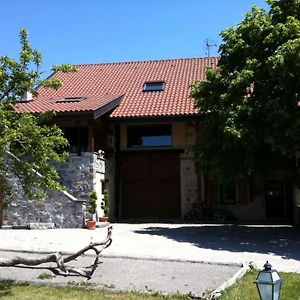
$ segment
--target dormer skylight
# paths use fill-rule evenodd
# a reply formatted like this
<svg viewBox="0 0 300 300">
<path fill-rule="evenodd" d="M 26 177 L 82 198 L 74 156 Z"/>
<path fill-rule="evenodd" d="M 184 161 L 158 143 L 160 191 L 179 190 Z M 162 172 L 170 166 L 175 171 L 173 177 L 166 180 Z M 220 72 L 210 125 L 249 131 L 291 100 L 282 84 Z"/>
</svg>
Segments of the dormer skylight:
<svg viewBox="0 0 300 300">
<path fill-rule="evenodd" d="M 163 81 L 147 81 L 149 82 L 145 82 L 143 87 L 143 91 L 145 92 L 156 91 L 163 91 L 165 87 L 165 82 Z"/>
<path fill-rule="evenodd" d="M 65 97 L 58 100 L 56 101 L 58 102 L 62 103 L 61 102 L 65 103 L 66 102 L 79 102 L 84 100 L 88 98 L 81 96 L 74 96 L 72 97 Z"/>
</svg>

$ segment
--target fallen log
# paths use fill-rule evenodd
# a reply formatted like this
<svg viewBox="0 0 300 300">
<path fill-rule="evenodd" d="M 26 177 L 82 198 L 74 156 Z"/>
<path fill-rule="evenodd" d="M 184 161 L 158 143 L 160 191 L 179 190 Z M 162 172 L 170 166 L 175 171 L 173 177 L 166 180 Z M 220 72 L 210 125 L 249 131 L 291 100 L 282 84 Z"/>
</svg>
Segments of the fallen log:
<svg viewBox="0 0 300 300">
<path fill-rule="evenodd" d="M 36 258 L 28 258 L 17 256 L 8 259 L 4 258 L 0 258 L 0 267 L 11 267 L 19 265 L 32 266 L 36 266 L 41 264 L 53 262 L 57 264 L 55 270 L 60 271 L 60 274 L 67 276 L 71 274 L 76 274 L 90 279 L 100 263 L 100 255 L 103 250 L 111 245 L 112 241 L 112 226 L 109 226 L 106 238 L 100 242 L 92 242 L 88 245 L 82 249 L 73 254 L 69 255 L 65 257 L 59 252 L 48 254 L 42 257 Z M 88 250 L 93 250 L 96 256 L 92 265 L 87 267 L 74 267 L 66 265 L 66 263 L 76 260 L 80 256 L 85 254 Z M 45 267 L 45 269 L 49 269 L 49 267 Z"/>
</svg>

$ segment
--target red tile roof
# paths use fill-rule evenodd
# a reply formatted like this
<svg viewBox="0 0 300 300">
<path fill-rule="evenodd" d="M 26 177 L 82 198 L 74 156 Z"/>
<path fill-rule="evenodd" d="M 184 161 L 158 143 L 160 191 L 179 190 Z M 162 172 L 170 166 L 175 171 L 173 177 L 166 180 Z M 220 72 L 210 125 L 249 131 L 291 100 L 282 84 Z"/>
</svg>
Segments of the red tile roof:
<svg viewBox="0 0 300 300">
<path fill-rule="evenodd" d="M 111 114 L 111 118 L 161 117 L 162 116 L 179 116 L 194 115 L 198 113 L 194 106 L 194 102 L 189 96 L 190 91 L 189 87 L 195 80 L 205 80 L 206 67 L 216 67 L 218 60 L 217 56 L 209 58 L 195 58 L 132 62 L 93 64 L 79 65 L 76 73 L 68 73 L 58 72 L 53 74 L 52 78 L 60 78 L 63 82 L 63 86 L 56 91 L 42 87 L 38 89 L 39 97 L 30 102 L 18 104 L 18 109 L 27 111 L 33 113 L 37 113 L 48 110 L 52 110 L 60 112 L 78 111 L 76 112 L 94 110 L 106 104 L 123 95 L 123 99 L 120 104 Z M 144 83 L 153 81 L 165 81 L 165 89 L 162 91 L 143 92 Z M 80 95 L 88 98 L 79 102 L 72 102 L 68 103 L 58 102 L 59 99 L 67 97 L 79 97 Z"/>
<path fill-rule="evenodd" d="M 84 99 L 75 100 L 77 99 L 67 99 L 72 96 L 58 97 L 59 96 L 48 98 L 50 97 L 43 97 L 42 98 L 40 94 L 39 97 L 33 100 L 28 102 L 21 102 L 16 104 L 16 111 L 25 111 L 31 113 L 39 113 L 49 111 L 54 111 L 58 113 L 75 112 L 94 112 L 103 108 L 108 107 L 111 109 L 116 107 L 120 102 L 122 95 L 115 95 L 93 96 L 79 95 Z"/>
</svg>

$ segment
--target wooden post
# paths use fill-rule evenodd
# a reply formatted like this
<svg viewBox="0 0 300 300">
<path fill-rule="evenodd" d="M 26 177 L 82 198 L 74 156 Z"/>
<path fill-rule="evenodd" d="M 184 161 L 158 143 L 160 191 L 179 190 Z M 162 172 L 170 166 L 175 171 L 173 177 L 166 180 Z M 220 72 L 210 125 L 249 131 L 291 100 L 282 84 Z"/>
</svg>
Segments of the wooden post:
<svg viewBox="0 0 300 300">
<path fill-rule="evenodd" d="M 237 180 L 238 192 L 238 197 L 239 203 L 243 205 L 247 205 L 249 200 L 249 188 L 248 181 L 244 178 Z"/>
<path fill-rule="evenodd" d="M 205 186 L 207 189 L 207 195 L 206 195 L 208 202 L 208 206 L 212 208 L 217 208 L 219 205 L 220 191 L 219 193 L 220 187 L 220 185 L 218 181 L 210 178 L 207 175 L 206 179 L 206 183 Z"/>
<path fill-rule="evenodd" d="M 197 176 L 198 190 L 198 215 L 200 218 L 204 216 L 203 207 L 205 198 L 204 195 L 204 177 L 202 173 L 201 174 Z"/>
<path fill-rule="evenodd" d="M 95 148 L 95 133 L 93 121 L 89 121 L 88 126 L 88 151 L 90 152 L 94 152 Z"/>
</svg>

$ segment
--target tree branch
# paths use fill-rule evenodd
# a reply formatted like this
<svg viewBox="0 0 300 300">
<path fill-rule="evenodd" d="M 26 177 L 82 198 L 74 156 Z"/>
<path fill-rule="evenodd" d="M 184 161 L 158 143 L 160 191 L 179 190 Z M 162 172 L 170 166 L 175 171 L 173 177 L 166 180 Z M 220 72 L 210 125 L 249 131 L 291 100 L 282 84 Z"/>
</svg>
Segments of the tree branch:
<svg viewBox="0 0 300 300">
<path fill-rule="evenodd" d="M 39 258 L 26 258 L 18 256 L 8 259 L 0 258 L 0 267 L 7 267 L 21 265 L 32 266 L 36 266 L 41 264 L 53 262 L 57 265 L 54 269 L 60 271 L 62 275 L 67 276 L 71 273 L 79 275 L 90 279 L 96 270 L 100 262 L 100 255 L 103 250 L 111 245 L 112 241 L 112 226 L 109 226 L 106 238 L 101 242 L 92 242 L 87 246 L 73 254 L 68 256 L 64 258 L 60 252 L 53 253 Z M 92 265 L 88 267 L 75 267 L 67 266 L 66 263 L 75 260 L 80 256 L 85 254 L 88 250 L 93 250 L 96 256 Z M 50 267 L 45 267 L 46 270 Z"/>
</svg>

